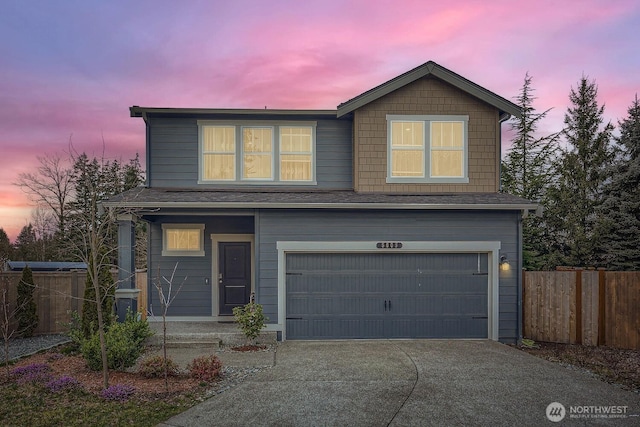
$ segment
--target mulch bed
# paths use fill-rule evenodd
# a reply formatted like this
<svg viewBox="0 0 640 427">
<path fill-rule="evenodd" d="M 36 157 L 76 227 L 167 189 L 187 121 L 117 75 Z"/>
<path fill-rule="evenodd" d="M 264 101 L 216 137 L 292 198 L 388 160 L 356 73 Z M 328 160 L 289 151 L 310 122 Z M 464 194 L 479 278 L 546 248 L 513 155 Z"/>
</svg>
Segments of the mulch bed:
<svg viewBox="0 0 640 427">
<path fill-rule="evenodd" d="M 630 390 L 640 393 L 640 350 L 634 350 L 618 349 L 604 346 L 596 347 L 568 344 L 541 342 L 535 342 L 534 347 L 518 346 L 519 349 L 533 355 L 553 362 L 570 365 L 587 370 L 595 374 L 606 382 L 620 384 Z"/>
</svg>

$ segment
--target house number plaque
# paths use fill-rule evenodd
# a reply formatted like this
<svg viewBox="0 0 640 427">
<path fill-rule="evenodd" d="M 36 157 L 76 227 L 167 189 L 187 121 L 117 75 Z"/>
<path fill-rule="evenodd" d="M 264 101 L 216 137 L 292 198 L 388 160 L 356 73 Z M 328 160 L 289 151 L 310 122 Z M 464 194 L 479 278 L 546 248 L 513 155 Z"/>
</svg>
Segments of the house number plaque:
<svg viewBox="0 0 640 427">
<path fill-rule="evenodd" d="M 382 249 L 399 249 L 403 247 L 403 244 L 400 242 L 378 242 L 376 245 L 377 248 Z"/>
</svg>

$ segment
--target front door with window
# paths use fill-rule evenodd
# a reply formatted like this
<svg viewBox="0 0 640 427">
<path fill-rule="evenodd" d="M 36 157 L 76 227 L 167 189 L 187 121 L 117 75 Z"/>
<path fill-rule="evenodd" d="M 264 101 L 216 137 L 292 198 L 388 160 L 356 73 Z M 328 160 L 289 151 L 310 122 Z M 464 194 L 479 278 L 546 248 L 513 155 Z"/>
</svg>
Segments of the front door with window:
<svg viewBox="0 0 640 427">
<path fill-rule="evenodd" d="M 219 290 L 219 314 L 222 316 L 229 315 L 233 315 L 233 308 L 247 304 L 249 302 L 251 290 L 251 242 L 219 242 L 218 250 L 219 258 L 218 262 L 219 270 L 218 278 Z"/>
</svg>

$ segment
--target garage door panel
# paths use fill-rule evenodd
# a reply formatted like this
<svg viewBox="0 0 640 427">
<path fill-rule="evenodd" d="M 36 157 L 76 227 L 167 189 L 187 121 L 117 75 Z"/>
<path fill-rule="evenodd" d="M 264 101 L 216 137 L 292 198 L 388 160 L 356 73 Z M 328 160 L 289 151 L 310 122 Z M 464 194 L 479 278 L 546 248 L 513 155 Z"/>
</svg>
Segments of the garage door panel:
<svg viewBox="0 0 640 427">
<path fill-rule="evenodd" d="M 358 253 L 357 254 L 287 254 L 287 306 L 286 308 L 288 339 L 388 338 L 486 338 L 488 331 L 487 309 L 488 303 L 487 254 Z"/>
</svg>

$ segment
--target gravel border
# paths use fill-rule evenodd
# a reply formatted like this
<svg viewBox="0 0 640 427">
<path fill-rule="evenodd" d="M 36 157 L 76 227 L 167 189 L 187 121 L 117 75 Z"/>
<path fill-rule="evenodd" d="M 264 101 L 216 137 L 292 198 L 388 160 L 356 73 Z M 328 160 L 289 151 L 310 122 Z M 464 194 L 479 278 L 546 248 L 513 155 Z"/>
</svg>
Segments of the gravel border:
<svg viewBox="0 0 640 427">
<path fill-rule="evenodd" d="M 71 342 L 68 336 L 60 334 L 55 334 L 53 335 L 40 335 L 27 338 L 17 338 L 9 340 L 9 360 L 14 361 L 23 357 L 29 356 L 42 351 L 50 349 L 59 345 Z M 4 362 L 5 357 L 4 344 L 3 342 L 0 346 L 0 362 Z"/>
</svg>

